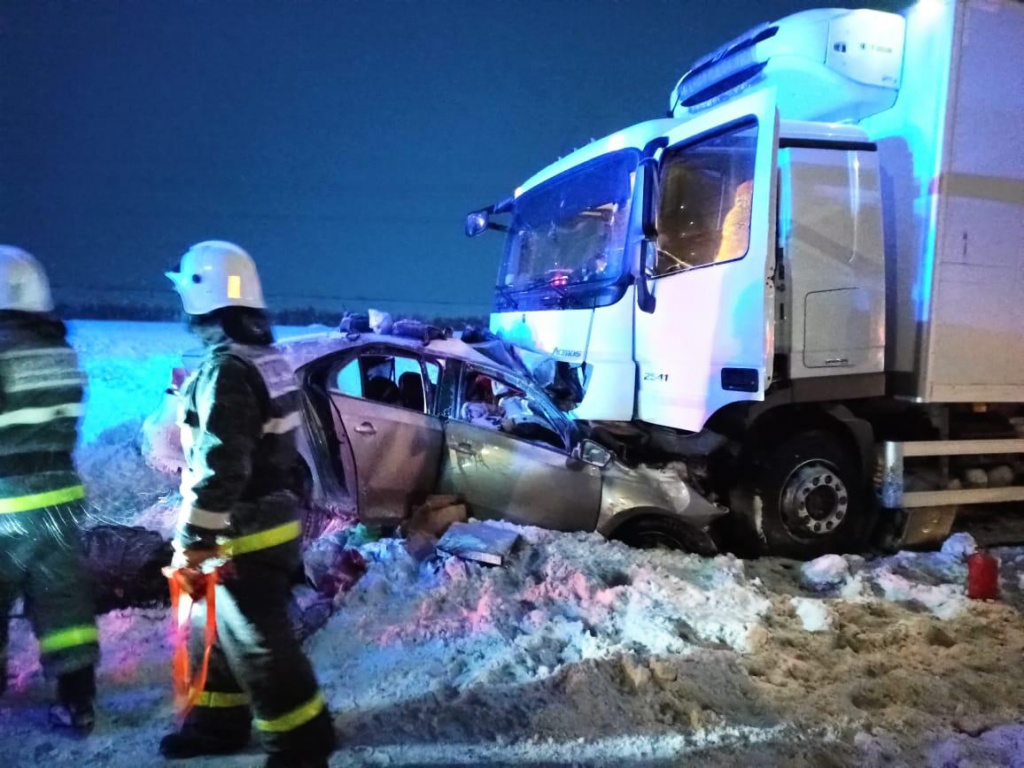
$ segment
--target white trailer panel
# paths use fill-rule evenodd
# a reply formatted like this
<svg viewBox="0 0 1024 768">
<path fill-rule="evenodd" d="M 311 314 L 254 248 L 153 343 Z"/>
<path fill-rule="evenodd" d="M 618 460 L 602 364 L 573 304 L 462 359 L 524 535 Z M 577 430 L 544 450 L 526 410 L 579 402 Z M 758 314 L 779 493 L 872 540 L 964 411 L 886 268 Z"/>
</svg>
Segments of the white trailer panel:
<svg viewBox="0 0 1024 768">
<path fill-rule="evenodd" d="M 895 107 L 860 123 L 878 143 L 885 175 L 887 279 L 889 295 L 887 325 L 888 369 L 893 375 L 894 393 L 929 402 L 1024 402 L 1024 231 L 1024 15 L 1021 0 L 925 0 L 908 11 L 903 81 Z"/>
<path fill-rule="evenodd" d="M 938 402 L 1024 401 L 1024 4 L 1016 0 L 969 0 L 958 7 L 946 128 L 946 149 L 938 182 L 936 252 L 929 338 L 924 364 L 923 399 Z"/>
</svg>

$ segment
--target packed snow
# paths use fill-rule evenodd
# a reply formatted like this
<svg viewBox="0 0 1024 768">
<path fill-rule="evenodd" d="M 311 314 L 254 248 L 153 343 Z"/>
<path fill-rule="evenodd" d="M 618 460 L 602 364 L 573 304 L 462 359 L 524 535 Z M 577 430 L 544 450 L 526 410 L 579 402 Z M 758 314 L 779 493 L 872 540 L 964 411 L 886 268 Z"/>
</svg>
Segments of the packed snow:
<svg viewBox="0 0 1024 768">
<path fill-rule="evenodd" d="M 965 598 L 966 556 L 977 545 L 963 535 L 936 553 L 900 553 L 886 557 L 829 556 L 807 564 L 774 559 L 746 562 L 727 556 L 708 559 L 673 552 L 639 552 L 590 534 L 562 534 L 534 528 L 514 528 L 521 538 L 504 567 L 492 567 L 425 552 L 396 539 L 369 540 L 348 518 L 336 521 L 307 561 L 332 587 L 331 617 L 306 643 L 343 741 L 331 765 L 378 766 L 473 765 L 909 765 L 956 766 L 1018 765 L 1024 762 L 1024 626 L 1021 621 L 1023 548 L 994 549 L 1002 567 L 1002 600 L 982 603 Z M 9 692 L 0 700 L 0 751 L 11 765 L 57 764 L 132 767 L 157 763 L 158 738 L 171 727 L 169 618 L 163 609 L 135 609 L 101 616 L 100 720 L 96 732 L 84 742 L 47 729 L 46 710 L 52 692 L 39 671 L 34 643 L 22 618 L 12 619 Z M 159 405 L 179 353 L 193 345 L 183 330 L 169 324 L 75 323 L 74 338 L 92 383 L 79 460 L 98 520 L 169 530 L 176 501 L 174 479 L 147 467 L 138 450 L 142 420 Z M 196 766 L 258 765 L 256 746 L 244 756 L 190 761 Z M 359 569 L 331 571 L 324 552 L 347 550 Z"/>
</svg>

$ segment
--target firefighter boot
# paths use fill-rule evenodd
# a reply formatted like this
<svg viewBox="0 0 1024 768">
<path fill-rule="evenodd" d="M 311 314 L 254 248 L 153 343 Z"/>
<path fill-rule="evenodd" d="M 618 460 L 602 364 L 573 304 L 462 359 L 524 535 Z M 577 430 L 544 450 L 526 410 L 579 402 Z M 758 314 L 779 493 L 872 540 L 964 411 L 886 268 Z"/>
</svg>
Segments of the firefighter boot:
<svg viewBox="0 0 1024 768">
<path fill-rule="evenodd" d="M 281 751 L 272 752 L 268 756 L 263 768 L 328 768 L 330 755 L 336 749 L 336 737 L 330 715 L 323 709 L 315 718 L 303 727 L 301 741 L 294 742 Z"/>
<path fill-rule="evenodd" d="M 180 732 L 169 734 L 162 739 L 159 746 L 160 755 L 168 759 L 184 759 L 208 755 L 226 755 L 236 753 L 245 749 L 249 741 L 248 737 L 225 737 L 210 733 L 206 734 L 189 729 L 184 729 Z"/>
<path fill-rule="evenodd" d="M 328 768 L 329 764 L 327 755 L 306 755 L 301 753 L 291 752 L 282 752 L 269 755 L 264 765 L 264 768 Z"/>
<path fill-rule="evenodd" d="M 186 724 L 180 731 L 169 734 L 162 739 L 159 746 L 160 755 L 168 759 L 184 759 L 208 755 L 226 755 L 239 752 L 245 749 L 249 742 L 249 733 L 227 734 L 219 734 L 215 732 L 203 732 Z"/>
<path fill-rule="evenodd" d="M 85 737 L 91 733 L 95 725 L 95 716 L 94 701 L 96 692 L 94 667 L 91 665 L 82 669 L 58 676 L 58 702 L 50 709 L 50 720 L 53 725 L 70 729 L 76 736 Z"/>
</svg>

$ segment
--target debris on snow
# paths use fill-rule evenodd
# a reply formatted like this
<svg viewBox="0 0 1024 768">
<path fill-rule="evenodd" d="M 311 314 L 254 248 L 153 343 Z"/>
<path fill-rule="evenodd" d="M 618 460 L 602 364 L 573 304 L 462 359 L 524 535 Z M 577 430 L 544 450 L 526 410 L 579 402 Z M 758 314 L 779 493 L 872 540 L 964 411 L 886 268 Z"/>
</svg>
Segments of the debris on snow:
<svg viewBox="0 0 1024 768">
<path fill-rule="evenodd" d="M 979 550 L 976 541 L 969 533 L 960 532 L 948 537 L 941 547 L 941 554 L 960 559 L 965 559 Z"/>
<path fill-rule="evenodd" d="M 303 585 L 295 588 L 292 593 L 292 598 L 288 606 L 289 618 L 293 633 L 301 640 L 305 640 L 313 635 L 325 625 L 333 610 L 333 604 L 331 598 L 307 586 Z"/>
<path fill-rule="evenodd" d="M 851 573 L 848 561 L 840 555 L 825 555 L 802 565 L 802 577 L 804 585 L 811 589 L 822 590 L 838 586 L 844 583 Z"/>
<path fill-rule="evenodd" d="M 804 629 L 809 632 L 820 632 L 833 629 L 835 621 L 834 616 L 823 600 L 797 597 L 792 597 L 791 603 L 802 623 Z"/>
<path fill-rule="evenodd" d="M 321 536 L 306 547 L 303 555 L 304 569 L 307 580 L 319 593 L 330 599 L 352 587 L 366 571 L 366 563 L 359 551 L 351 546 L 350 542 L 352 529 Z"/>
<path fill-rule="evenodd" d="M 492 565 L 502 565 L 512 551 L 519 539 L 519 535 L 513 528 L 493 522 L 456 523 L 450 526 L 437 545 L 437 549 L 448 554 L 464 559 Z"/>
<path fill-rule="evenodd" d="M 963 586 L 950 584 L 935 585 L 919 584 L 888 569 L 882 569 L 877 575 L 875 580 L 887 600 L 921 605 L 940 619 L 950 619 L 959 615 L 966 607 L 967 602 Z"/>
<path fill-rule="evenodd" d="M 369 324 L 372 331 L 376 334 L 389 334 L 393 327 L 394 321 L 391 314 L 387 312 L 370 308 L 368 312 Z"/>
<path fill-rule="evenodd" d="M 450 495 L 434 495 L 414 510 L 407 521 L 402 526 L 404 530 L 417 530 L 436 537 L 442 536 L 452 523 L 467 521 L 467 509 L 458 496 Z"/>
</svg>

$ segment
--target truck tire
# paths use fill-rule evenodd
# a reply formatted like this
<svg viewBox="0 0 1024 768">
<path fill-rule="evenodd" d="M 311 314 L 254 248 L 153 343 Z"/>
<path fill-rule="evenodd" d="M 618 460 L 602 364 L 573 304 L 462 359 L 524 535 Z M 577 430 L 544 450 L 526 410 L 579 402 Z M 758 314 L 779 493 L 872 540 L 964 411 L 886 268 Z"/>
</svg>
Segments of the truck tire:
<svg viewBox="0 0 1024 768">
<path fill-rule="evenodd" d="M 654 549 L 661 548 L 678 550 L 707 557 L 714 557 L 719 552 L 711 537 L 704 531 L 682 520 L 661 514 L 638 517 L 623 524 L 611 537 L 637 549 Z"/>
<path fill-rule="evenodd" d="M 824 554 L 857 551 L 863 546 L 869 533 L 872 507 L 865 478 L 855 452 L 836 435 L 826 430 L 815 430 L 796 435 L 763 452 L 757 465 L 755 498 L 761 502 L 753 505 L 753 521 L 761 554 L 809 560 Z"/>
</svg>

